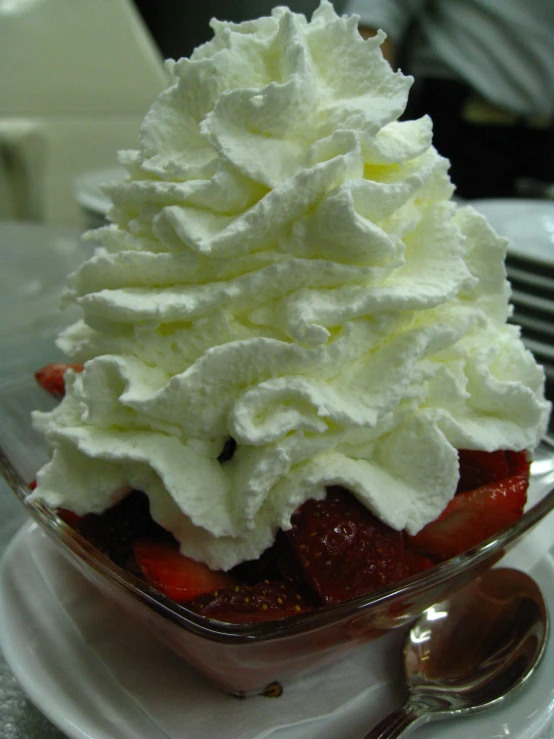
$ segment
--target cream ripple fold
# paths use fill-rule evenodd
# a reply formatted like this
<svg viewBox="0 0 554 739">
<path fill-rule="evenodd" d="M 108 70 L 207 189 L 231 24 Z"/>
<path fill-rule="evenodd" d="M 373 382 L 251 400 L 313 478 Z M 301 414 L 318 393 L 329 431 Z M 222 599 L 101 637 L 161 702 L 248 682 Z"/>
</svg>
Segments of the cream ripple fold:
<svg viewBox="0 0 554 739">
<path fill-rule="evenodd" d="M 51 444 L 52 458 L 40 472 L 35 496 L 80 513 L 104 511 L 133 487 L 148 493 L 153 517 L 179 539 L 182 552 L 222 570 L 261 554 L 303 500 L 325 496 L 326 485 L 343 484 L 388 525 L 414 533 L 440 513 L 455 491 L 458 476 L 457 449 L 532 449 L 546 428 L 549 406 L 543 395 L 544 374 L 521 342 L 517 328 L 507 323 L 510 296 L 503 263 L 506 244 L 474 210 L 454 204 L 447 162 L 432 148 L 430 119 L 399 123 L 412 79 L 390 69 L 380 53 L 383 34 L 365 42 L 357 34 L 357 18 L 339 18 L 325 0 L 310 20 L 278 7 L 270 17 L 238 25 L 213 22 L 214 38 L 187 59 L 167 63 L 169 82 L 143 122 L 140 150 L 119 154 L 129 176 L 111 190 L 110 224 L 92 234 L 103 246 L 69 278 L 65 300 L 79 304 L 84 319 L 61 334 L 59 344 L 73 361 L 87 362 L 83 374 L 68 373 L 66 399 L 51 413 L 35 413 L 35 423 Z M 231 436 L 238 443 L 233 457 L 217 461 Z"/>
</svg>

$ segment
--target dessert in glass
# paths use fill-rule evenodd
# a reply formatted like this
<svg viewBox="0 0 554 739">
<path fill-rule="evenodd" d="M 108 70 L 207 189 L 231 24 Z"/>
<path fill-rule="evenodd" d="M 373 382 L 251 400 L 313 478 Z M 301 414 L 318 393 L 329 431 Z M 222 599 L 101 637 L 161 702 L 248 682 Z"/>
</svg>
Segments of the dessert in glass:
<svg viewBox="0 0 554 739">
<path fill-rule="evenodd" d="M 73 365 L 63 376 L 62 400 L 52 411 L 34 413 L 34 423 L 47 442 L 51 458 L 39 471 L 27 504 L 64 551 L 95 582 L 224 689 L 242 696 L 259 692 L 409 620 L 490 565 L 554 505 L 549 494 L 525 512 L 530 460 L 552 455 L 543 438 L 551 409 L 543 393 L 544 375 L 512 326 L 504 261 L 506 244 L 479 214 L 454 202 L 447 161 L 433 148 L 431 120 L 400 121 L 412 80 L 385 63 L 380 51 L 383 33 L 365 42 L 357 33 L 357 17 L 342 18 L 323 0 L 311 20 L 279 7 L 268 17 L 241 24 L 213 22 L 214 38 L 186 59 L 167 62 L 168 85 L 145 117 L 138 150 L 119 153 L 128 177 L 110 188 L 110 223 L 91 234 L 101 246 L 68 280 L 64 301 L 81 306 L 83 319 L 60 334 L 58 342 Z M 6 461 L 14 487 L 24 496 L 24 482 Z"/>
</svg>

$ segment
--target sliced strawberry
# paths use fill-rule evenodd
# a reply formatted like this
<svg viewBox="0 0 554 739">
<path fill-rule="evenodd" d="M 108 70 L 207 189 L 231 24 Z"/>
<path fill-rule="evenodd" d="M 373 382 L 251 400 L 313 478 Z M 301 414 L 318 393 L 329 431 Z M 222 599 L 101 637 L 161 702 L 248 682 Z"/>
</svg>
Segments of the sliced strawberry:
<svg viewBox="0 0 554 739">
<path fill-rule="evenodd" d="M 404 535 L 382 523 L 374 516 L 349 492 L 339 487 L 329 488 L 327 496 L 323 501 L 309 500 L 292 517 L 292 528 L 286 534 L 292 559 L 309 589 L 315 592 L 320 602 L 327 604 L 340 602 L 398 581 L 409 574 L 404 560 Z"/>
<path fill-rule="evenodd" d="M 133 548 L 137 562 L 147 581 L 158 590 L 176 602 L 184 603 L 206 593 L 211 593 L 220 589 L 233 587 L 236 581 L 232 577 L 221 571 L 212 571 L 207 565 L 182 555 L 175 549 L 167 545 L 149 541 L 134 542 Z"/>
<path fill-rule="evenodd" d="M 509 476 L 518 475 L 529 477 L 530 467 L 530 462 L 526 450 L 517 452 L 513 451 L 507 451 L 506 453 L 508 461 L 509 471 Z"/>
<path fill-rule="evenodd" d="M 418 552 L 440 562 L 463 552 L 496 533 L 522 516 L 528 485 L 528 475 L 514 475 L 503 480 L 482 486 L 472 491 L 460 493 L 451 500 L 441 515 L 414 536 L 407 536 L 407 545 Z"/>
<path fill-rule="evenodd" d="M 265 581 L 252 586 L 240 585 L 203 596 L 187 604 L 189 608 L 200 614 L 210 618 L 233 623 L 258 622 L 281 619 L 292 615 L 296 615 L 310 609 L 311 605 L 296 591 L 292 585 L 283 581 Z"/>
<path fill-rule="evenodd" d="M 492 452 L 487 452 L 476 450 L 459 450 L 460 475 L 457 489 L 457 493 L 473 490 L 484 485 L 505 479 L 515 474 L 528 474 L 529 465 L 525 451 L 518 452 L 501 450 Z"/>
<path fill-rule="evenodd" d="M 231 569 L 229 572 L 239 583 L 247 585 L 254 585 L 258 583 L 282 579 L 283 573 L 280 564 L 282 546 L 281 545 L 282 538 L 280 533 L 275 542 L 267 549 L 255 560 L 250 560 L 240 563 Z"/>
<path fill-rule="evenodd" d="M 82 517 L 77 526 L 78 530 L 84 537 L 101 551 L 108 555 L 116 564 L 136 574 L 140 574 L 133 550 L 133 543 L 137 541 L 153 541 L 177 548 L 178 544 L 174 537 L 151 518 L 148 496 L 143 491 L 133 490 L 126 495 L 123 499 L 101 514 L 89 513 Z"/>
<path fill-rule="evenodd" d="M 35 378 L 39 385 L 55 397 L 59 399 L 63 398 L 65 391 L 65 383 L 64 378 L 65 372 L 70 369 L 80 373 L 83 369 L 83 365 L 76 363 L 52 363 L 43 367 L 35 372 Z"/>
<path fill-rule="evenodd" d="M 467 450 L 463 449 L 458 451 L 460 469 L 457 489 L 457 493 L 473 490 L 486 484 L 504 479 L 510 475 L 507 457 L 504 451 L 487 452 L 478 450 Z"/>
<path fill-rule="evenodd" d="M 82 517 L 71 511 L 67 509 L 62 508 L 58 508 L 56 512 L 59 517 L 67 524 L 71 527 L 77 530 L 81 521 L 82 521 Z"/>
<path fill-rule="evenodd" d="M 411 576 L 428 569 L 434 566 L 433 561 L 406 545 L 405 552 L 405 560 L 407 572 L 406 573 L 406 577 Z"/>
</svg>

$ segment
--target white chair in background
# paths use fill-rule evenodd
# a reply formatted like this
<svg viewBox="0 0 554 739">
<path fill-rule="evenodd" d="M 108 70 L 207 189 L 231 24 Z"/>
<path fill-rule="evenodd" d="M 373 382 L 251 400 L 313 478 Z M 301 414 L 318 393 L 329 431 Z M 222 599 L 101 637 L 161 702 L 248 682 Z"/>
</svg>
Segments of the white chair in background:
<svg viewBox="0 0 554 739">
<path fill-rule="evenodd" d="M 132 0 L 0 0 L 0 218 L 81 225 L 83 217 L 73 193 L 75 179 L 84 172 L 115 166 L 117 149 L 137 147 L 140 123 L 152 102 L 165 85 L 162 59 Z"/>
</svg>

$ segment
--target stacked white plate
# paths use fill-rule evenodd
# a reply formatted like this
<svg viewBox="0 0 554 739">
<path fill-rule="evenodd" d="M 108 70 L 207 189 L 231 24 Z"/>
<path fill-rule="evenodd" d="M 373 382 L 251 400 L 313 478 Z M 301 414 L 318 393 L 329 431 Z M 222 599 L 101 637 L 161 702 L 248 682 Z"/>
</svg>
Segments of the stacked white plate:
<svg viewBox="0 0 554 739">
<path fill-rule="evenodd" d="M 509 239 L 506 263 L 508 277 L 512 285 L 513 322 L 521 325 L 523 341 L 543 366 L 549 381 L 554 381 L 554 201 L 517 199 L 472 200 L 471 205 L 486 216 L 497 232 Z"/>
<path fill-rule="evenodd" d="M 74 183 L 74 195 L 82 210 L 85 217 L 85 224 L 87 228 L 96 228 L 106 224 L 106 217 L 111 205 L 111 201 L 104 191 L 103 186 L 107 184 L 118 184 L 123 181 L 126 171 L 121 167 L 116 167 L 86 172 L 80 175 Z"/>
</svg>

